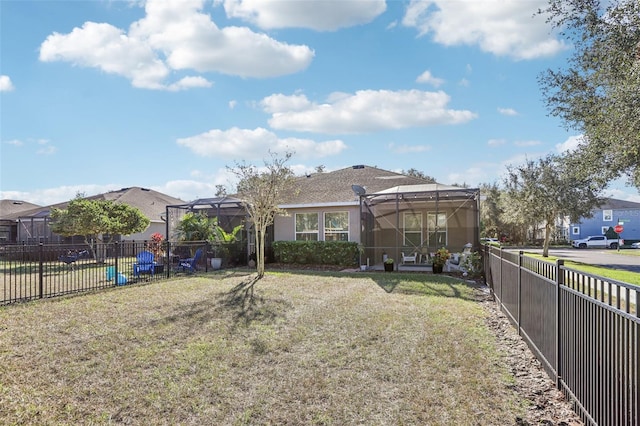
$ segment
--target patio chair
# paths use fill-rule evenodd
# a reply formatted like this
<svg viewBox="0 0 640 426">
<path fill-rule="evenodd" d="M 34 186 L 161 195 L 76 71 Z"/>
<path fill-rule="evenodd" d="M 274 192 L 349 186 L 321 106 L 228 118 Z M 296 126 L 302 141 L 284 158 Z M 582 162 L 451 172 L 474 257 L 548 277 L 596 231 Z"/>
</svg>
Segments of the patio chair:
<svg viewBox="0 0 640 426">
<path fill-rule="evenodd" d="M 202 248 L 198 248 L 193 257 L 184 259 L 180 259 L 178 267 L 180 269 L 184 272 L 195 273 L 197 270 L 197 263 L 202 255 Z"/>
<path fill-rule="evenodd" d="M 133 271 L 134 277 L 139 277 L 143 273 L 149 273 L 152 277 L 155 272 L 156 263 L 154 260 L 154 254 L 148 251 L 142 251 L 136 255 L 136 263 L 133 264 Z"/>
<path fill-rule="evenodd" d="M 404 264 L 408 262 L 412 262 L 415 264 L 417 264 L 417 260 L 418 254 L 417 252 L 410 253 L 409 255 L 405 255 L 405 253 L 403 252 L 401 252 L 402 258 L 402 263 Z"/>
</svg>

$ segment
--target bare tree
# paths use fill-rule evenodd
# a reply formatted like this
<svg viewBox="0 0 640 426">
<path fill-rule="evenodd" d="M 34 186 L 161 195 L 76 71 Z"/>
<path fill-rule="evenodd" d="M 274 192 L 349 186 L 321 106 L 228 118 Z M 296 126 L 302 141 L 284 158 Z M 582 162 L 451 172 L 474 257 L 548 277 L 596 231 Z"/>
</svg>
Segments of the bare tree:
<svg viewBox="0 0 640 426">
<path fill-rule="evenodd" d="M 263 169 L 250 165 L 237 163 L 235 167 L 229 170 L 238 177 L 237 193 L 242 200 L 253 224 L 255 232 L 257 272 L 257 279 L 263 278 L 264 274 L 265 239 L 267 227 L 273 224 L 276 215 L 286 213 L 278 205 L 282 203 L 284 195 L 289 195 L 293 189 L 294 177 L 292 170 L 284 164 L 291 158 L 292 153 L 286 152 L 282 158 L 270 152 L 271 157 L 270 161 L 265 160 Z"/>
</svg>

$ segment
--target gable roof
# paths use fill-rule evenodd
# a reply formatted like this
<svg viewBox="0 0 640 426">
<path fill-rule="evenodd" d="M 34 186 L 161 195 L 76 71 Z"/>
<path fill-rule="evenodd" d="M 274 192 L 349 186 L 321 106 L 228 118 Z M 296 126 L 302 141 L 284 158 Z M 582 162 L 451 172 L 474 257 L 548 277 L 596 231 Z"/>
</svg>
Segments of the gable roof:
<svg viewBox="0 0 640 426">
<path fill-rule="evenodd" d="M 640 209 L 640 203 L 633 202 L 629 201 L 610 198 L 605 200 L 605 203 L 600 206 L 599 209 L 610 209 L 614 210 L 633 209 Z"/>
<path fill-rule="evenodd" d="M 432 183 L 430 181 L 364 165 L 358 165 L 330 172 L 314 173 L 296 178 L 294 193 L 286 198 L 282 207 L 292 207 L 310 205 L 355 205 L 359 204 L 359 198 L 354 192 L 351 185 L 358 185 L 363 187 L 367 194 L 374 193 L 402 185 L 419 185 Z"/>
<path fill-rule="evenodd" d="M 158 222 L 162 221 L 161 217 L 166 213 L 166 206 L 168 205 L 185 203 L 183 200 L 146 188 L 136 187 L 131 187 L 87 197 L 85 199 L 92 200 L 111 200 L 117 203 L 127 204 L 127 205 L 138 208 L 143 214 L 153 222 Z M 44 207 L 38 207 L 18 212 L 3 218 L 8 219 L 17 219 L 20 217 L 44 217 L 48 216 L 52 208 L 63 209 L 67 208 L 69 201 L 64 202 Z"/>
<path fill-rule="evenodd" d="M 4 199 L 0 201 L 0 219 L 4 219 L 12 215 L 41 207 L 39 205 L 24 201 Z"/>
</svg>

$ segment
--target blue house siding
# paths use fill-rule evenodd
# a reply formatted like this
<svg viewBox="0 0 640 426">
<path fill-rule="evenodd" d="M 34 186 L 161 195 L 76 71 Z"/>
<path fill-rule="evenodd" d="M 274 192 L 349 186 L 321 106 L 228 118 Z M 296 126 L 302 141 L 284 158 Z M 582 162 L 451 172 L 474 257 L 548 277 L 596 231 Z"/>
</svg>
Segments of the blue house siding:
<svg viewBox="0 0 640 426">
<path fill-rule="evenodd" d="M 570 239 L 575 240 L 587 237 L 593 235 L 602 235 L 609 227 L 613 227 L 620 222 L 623 222 L 624 229 L 620 237 L 631 242 L 636 241 L 640 241 L 640 203 L 628 203 L 631 204 L 637 204 L 638 208 L 625 208 L 617 209 L 607 205 L 595 210 L 592 218 L 584 218 L 578 223 L 571 223 L 569 231 Z"/>
</svg>

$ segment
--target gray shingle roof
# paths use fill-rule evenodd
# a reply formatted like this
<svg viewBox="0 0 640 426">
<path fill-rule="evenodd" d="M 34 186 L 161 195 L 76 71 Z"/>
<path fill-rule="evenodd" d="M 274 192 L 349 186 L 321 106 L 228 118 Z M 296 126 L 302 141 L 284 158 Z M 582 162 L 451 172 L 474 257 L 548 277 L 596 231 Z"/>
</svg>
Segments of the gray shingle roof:
<svg viewBox="0 0 640 426">
<path fill-rule="evenodd" d="M 615 210 L 634 209 L 640 209 L 640 203 L 633 202 L 629 201 L 609 198 L 605 200 L 605 203 L 599 209 L 611 209 Z"/>
<path fill-rule="evenodd" d="M 94 200 L 112 200 L 117 203 L 123 203 L 137 208 L 148 218 L 153 222 L 161 220 L 161 215 L 165 214 L 167 205 L 180 204 L 185 202 L 180 199 L 149 189 L 137 187 L 131 187 L 87 197 L 87 199 Z M 16 219 L 20 217 L 38 217 L 47 216 L 52 208 L 65 209 L 69 202 L 64 202 L 44 207 L 38 207 L 8 215 L 2 219 Z"/>
<path fill-rule="evenodd" d="M 365 188 L 367 194 L 373 193 L 401 185 L 416 185 L 432 183 L 426 180 L 368 166 L 353 166 L 348 168 L 322 173 L 314 173 L 296 178 L 294 194 L 288 197 L 284 203 L 285 205 L 346 203 L 350 202 L 357 203 L 359 200 L 352 189 L 352 185 L 359 185 Z"/>
<path fill-rule="evenodd" d="M 0 201 L 0 219 L 4 219 L 8 217 L 16 214 L 22 212 L 34 209 L 40 207 L 39 205 L 19 200 L 14 200 L 4 199 Z"/>
</svg>

